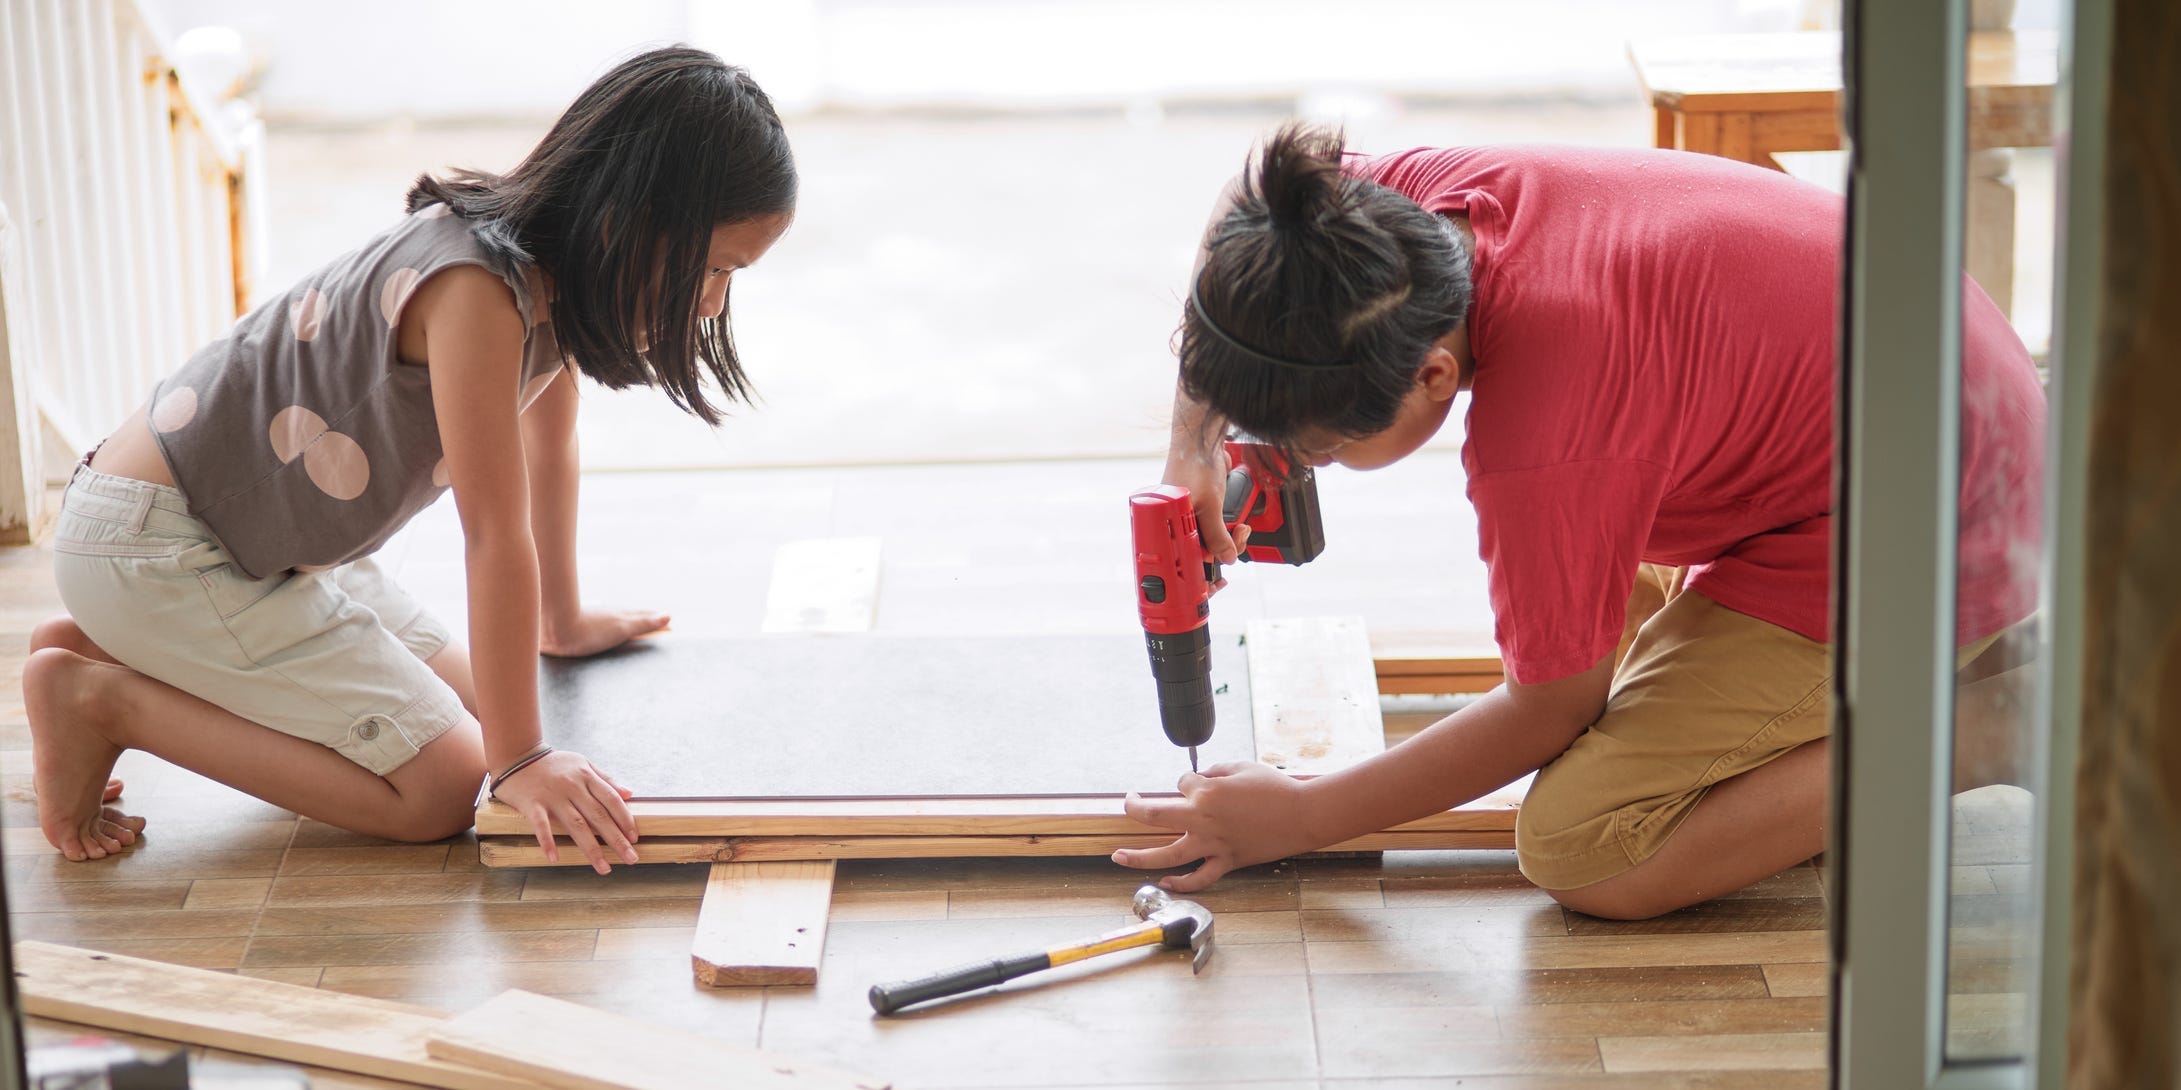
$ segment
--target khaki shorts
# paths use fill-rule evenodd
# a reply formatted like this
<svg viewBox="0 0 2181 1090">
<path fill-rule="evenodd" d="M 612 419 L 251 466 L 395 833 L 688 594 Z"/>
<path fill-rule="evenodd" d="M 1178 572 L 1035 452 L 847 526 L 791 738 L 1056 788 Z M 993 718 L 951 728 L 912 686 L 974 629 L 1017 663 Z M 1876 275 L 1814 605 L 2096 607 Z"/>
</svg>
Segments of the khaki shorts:
<svg viewBox="0 0 2181 1090">
<path fill-rule="evenodd" d="M 115 659 L 144 674 L 264 726 L 329 747 L 377 775 L 396 769 L 467 715 L 457 695 L 425 663 L 449 642 L 449 632 L 367 558 L 325 571 L 280 573 L 255 581 L 244 576 L 175 489 L 101 473 L 79 465 L 66 491 L 55 535 L 55 575 L 64 605 L 86 635 Z"/>
<path fill-rule="evenodd" d="M 1645 564 L 1638 574 L 1605 713 L 1561 755 L 1540 770 L 1517 815 L 1518 862 L 1525 876 L 1543 889 L 1580 888 L 1627 871 L 1656 854 L 1713 784 L 1761 766 L 1794 748 L 1829 734 L 1832 669 L 1829 646 L 1717 604 L 1698 593 L 1682 590 L 1680 570 Z M 1993 642 L 1989 637 L 1960 652 L 1964 664 Z"/>
</svg>

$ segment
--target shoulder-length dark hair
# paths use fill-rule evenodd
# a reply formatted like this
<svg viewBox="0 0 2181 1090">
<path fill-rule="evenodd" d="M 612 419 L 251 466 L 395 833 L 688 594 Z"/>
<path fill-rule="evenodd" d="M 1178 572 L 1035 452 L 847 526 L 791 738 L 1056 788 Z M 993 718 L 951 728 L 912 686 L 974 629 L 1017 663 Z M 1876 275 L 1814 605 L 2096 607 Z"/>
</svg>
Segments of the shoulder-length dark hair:
<svg viewBox="0 0 2181 1090">
<path fill-rule="evenodd" d="M 1290 447 L 1308 431 L 1359 439 L 1390 427 L 1430 347 L 1464 321 L 1471 301 L 1470 258 L 1452 225 L 1391 188 L 1342 172 L 1342 133 L 1291 122 L 1281 127 L 1246 164 L 1233 207 L 1207 231 L 1204 257 L 1179 329 L 1180 378 L 1185 393 L 1257 439 Z"/>
<path fill-rule="evenodd" d="M 561 351 L 585 374 L 611 388 L 645 385 L 662 388 L 677 406 L 714 425 L 723 415 L 702 390 L 701 377 L 708 370 L 727 402 L 749 402 L 752 388 L 734 347 L 727 311 L 709 321 L 695 315 L 714 228 L 793 211 L 798 177 L 782 123 L 768 98 L 745 71 L 701 50 L 677 45 L 646 52 L 623 61 L 581 93 L 524 160 L 504 176 L 463 169 L 444 179 L 421 175 L 406 197 L 410 212 L 437 201 L 475 222 L 478 236 L 498 258 L 539 265 L 555 282 L 551 318 Z M 638 317 L 647 325 L 648 351 L 638 351 Z"/>
</svg>

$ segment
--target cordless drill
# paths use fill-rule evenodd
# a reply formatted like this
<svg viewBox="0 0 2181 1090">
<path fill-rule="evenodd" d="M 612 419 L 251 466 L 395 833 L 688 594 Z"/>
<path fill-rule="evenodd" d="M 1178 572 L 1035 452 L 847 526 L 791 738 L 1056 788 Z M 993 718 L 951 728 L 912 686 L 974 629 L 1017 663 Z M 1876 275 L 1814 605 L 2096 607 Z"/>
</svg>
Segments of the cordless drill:
<svg viewBox="0 0 2181 1090">
<path fill-rule="evenodd" d="M 1171 743 L 1189 748 L 1192 771 L 1197 770 L 1197 749 L 1212 737 L 1215 713 L 1210 676 L 1209 597 L 1222 582 L 1218 564 L 1205 550 L 1189 489 L 1161 484 L 1132 494 L 1130 501 L 1138 605 L 1158 695 L 1163 729 Z M 1239 556 L 1243 560 L 1301 565 L 1317 557 L 1324 547 L 1323 529 L 1312 468 L 1292 466 L 1276 447 L 1232 441 L 1225 444 L 1232 466 L 1226 481 L 1222 520 L 1231 535 L 1245 525 L 1252 531 Z"/>
</svg>

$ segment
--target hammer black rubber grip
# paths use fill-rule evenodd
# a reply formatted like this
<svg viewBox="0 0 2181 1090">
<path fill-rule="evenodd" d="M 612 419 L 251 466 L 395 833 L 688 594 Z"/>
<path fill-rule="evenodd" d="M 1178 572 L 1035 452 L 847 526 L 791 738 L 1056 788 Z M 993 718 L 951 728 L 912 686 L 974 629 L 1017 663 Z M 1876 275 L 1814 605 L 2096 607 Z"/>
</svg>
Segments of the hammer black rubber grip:
<svg viewBox="0 0 2181 1090">
<path fill-rule="evenodd" d="M 998 984 L 1051 966 L 1050 955 L 1044 951 L 967 964 L 920 979 L 873 986 L 868 993 L 871 1006 L 879 1015 L 886 1015 L 915 1004 Z"/>
</svg>

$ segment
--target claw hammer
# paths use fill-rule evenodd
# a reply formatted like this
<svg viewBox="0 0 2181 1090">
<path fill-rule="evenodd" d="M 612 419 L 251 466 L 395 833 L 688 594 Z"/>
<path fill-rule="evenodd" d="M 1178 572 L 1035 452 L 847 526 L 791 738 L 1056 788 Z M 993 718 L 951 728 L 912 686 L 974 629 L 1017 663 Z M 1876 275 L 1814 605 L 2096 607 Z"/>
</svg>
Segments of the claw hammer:
<svg viewBox="0 0 2181 1090">
<path fill-rule="evenodd" d="M 872 986 L 868 1001 L 879 1015 L 891 1014 L 907 1006 L 994 985 L 1031 973 L 1116 951 L 1152 945 L 1192 950 L 1192 971 L 1199 974 L 1213 952 L 1213 919 L 1210 911 L 1196 902 L 1176 899 L 1155 885 L 1144 885 L 1135 892 L 1131 909 L 1142 922 L 1074 943 L 986 961 L 973 962 L 923 978 Z"/>
</svg>

